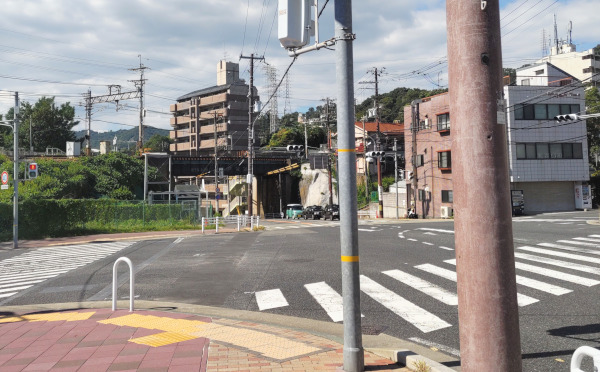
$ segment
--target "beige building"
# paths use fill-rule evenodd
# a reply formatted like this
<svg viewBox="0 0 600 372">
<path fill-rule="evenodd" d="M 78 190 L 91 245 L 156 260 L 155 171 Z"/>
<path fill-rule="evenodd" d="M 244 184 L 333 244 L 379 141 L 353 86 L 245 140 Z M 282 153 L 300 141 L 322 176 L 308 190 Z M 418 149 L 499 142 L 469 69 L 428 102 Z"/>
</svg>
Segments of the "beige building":
<svg viewBox="0 0 600 372">
<path fill-rule="evenodd" d="M 574 44 L 568 43 L 562 43 L 557 46 L 551 48 L 551 54 L 537 61 L 536 64 L 548 62 L 571 75 L 577 79 L 585 83 L 594 81 L 599 83 L 600 79 L 600 54 L 596 54 L 593 48 L 582 52 L 577 52 Z"/>
<path fill-rule="evenodd" d="M 171 152 L 176 155 L 204 156 L 215 154 L 215 141 L 218 150 L 240 151 L 248 149 L 248 84 L 239 79 L 239 64 L 220 60 L 217 67 L 217 85 L 192 92 L 178 98 L 177 103 L 170 105 L 170 112 L 174 115 L 170 120 L 171 127 L 170 136 L 174 141 L 170 146 Z M 258 102 L 257 89 L 253 89 L 254 100 Z"/>
</svg>

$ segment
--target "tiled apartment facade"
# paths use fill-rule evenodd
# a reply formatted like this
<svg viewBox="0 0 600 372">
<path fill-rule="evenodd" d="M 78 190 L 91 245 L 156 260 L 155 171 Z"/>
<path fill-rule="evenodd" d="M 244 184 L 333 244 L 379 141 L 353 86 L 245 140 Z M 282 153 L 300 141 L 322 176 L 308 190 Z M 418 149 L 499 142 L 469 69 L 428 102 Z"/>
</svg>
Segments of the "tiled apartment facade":
<svg viewBox="0 0 600 372">
<path fill-rule="evenodd" d="M 586 120 L 556 122 L 553 118 L 558 115 L 573 113 L 585 114 L 584 88 L 575 83 L 576 87 L 568 86 L 558 88 L 545 86 L 505 86 L 504 91 L 508 106 L 507 118 L 508 122 L 507 131 L 511 189 L 522 190 L 525 198 L 525 212 L 564 211 L 591 207 L 591 198 L 586 198 L 589 194 L 589 171 Z"/>
<path fill-rule="evenodd" d="M 417 144 L 415 157 L 413 157 L 412 130 L 413 119 L 411 106 L 405 106 L 404 111 L 404 127 L 406 170 L 412 173 L 414 161 L 417 165 L 416 178 L 417 178 L 416 205 L 414 205 L 411 180 L 407 179 L 407 205 L 416 207 L 416 213 L 425 218 L 438 218 L 451 215 L 453 198 L 451 146 L 451 121 L 449 111 L 449 95 L 446 93 L 422 99 L 419 105 L 419 124 L 416 132 Z"/>
<path fill-rule="evenodd" d="M 170 146 L 171 152 L 176 155 L 204 156 L 209 155 L 214 155 L 215 143 L 215 136 L 218 151 L 226 150 L 233 151 L 247 150 L 248 144 L 248 91 L 249 87 L 243 80 L 239 80 L 239 65 L 235 63 L 220 61 L 217 67 L 217 85 L 215 86 L 191 92 L 178 98 L 177 103 L 170 105 L 170 111 L 173 115 L 170 121 L 171 126 L 170 137 L 175 141 Z M 254 87 L 254 101 L 260 100 Z"/>
<path fill-rule="evenodd" d="M 553 116 L 574 113 L 584 114 L 584 89 L 576 81 L 573 85 L 560 87 L 538 86 L 504 86 L 504 95 L 507 102 L 507 131 L 510 181 L 512 190 L 523 190 L 525 202 L 525 213 L 552 211 L 564 211 L 587 208 L 591 208 L 588 155 L 585 120 L 557 123 Z M 417 165 L 416 213 L 423 218 L 439 218 L 447 215 L 452 205 L 453 197 L 451 148 L 452 136 L 449 112 L 449 93 L 423 98 L 419 106 L 419 120 L 416 157 L 412 157 L 412 106 L 404 107 L 406 170 L 412 171 L 413 160 Z M 407 192 L 407 205 L 413 204 L 412 191 Z M 407 189 L 412 190 L 412 182 L 407 179 Z"/>
</svg>

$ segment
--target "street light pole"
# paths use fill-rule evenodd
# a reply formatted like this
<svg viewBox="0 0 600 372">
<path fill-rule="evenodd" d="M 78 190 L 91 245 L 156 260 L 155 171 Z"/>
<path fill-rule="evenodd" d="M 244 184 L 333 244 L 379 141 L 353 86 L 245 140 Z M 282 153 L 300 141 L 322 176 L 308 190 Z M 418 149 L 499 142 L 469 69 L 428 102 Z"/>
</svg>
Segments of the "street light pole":
<svg viewBox="0 0 600 372">
<path fill-rule="evenodd" d="M 353 106 L 354 98 L 353 67 L 353 55 L 352 42 L 355 36 L 352 32 L 352 0 L 335 0 L 335 32 L 336 46 L 335 51 L 338 106 L 338 138 L 339 192 L 340 216 L 340 234 L 342 278 L 344 339 L 343 358 L 343 370 L 350 372 L 364 371 L 364 351 L 362 343 L 359 266 L 358 227 L 356 181 L 355 126 Z"/>
</svg>

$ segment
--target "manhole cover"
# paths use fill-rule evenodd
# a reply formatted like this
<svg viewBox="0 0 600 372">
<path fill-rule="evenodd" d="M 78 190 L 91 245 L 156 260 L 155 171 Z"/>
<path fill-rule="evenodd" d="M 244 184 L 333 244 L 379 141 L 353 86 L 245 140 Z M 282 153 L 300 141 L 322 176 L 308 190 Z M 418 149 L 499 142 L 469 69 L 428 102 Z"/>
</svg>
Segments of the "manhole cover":
<svg viewBox="0 0 600 372">
<path fill-rule="evenodd" d="M 373 335 L 375 336 L 380 334 L 389 327 L 381 326 L 362 325 L 361 330 L 362 328 L 362 334 L 367 335 Z"/>
</svg>

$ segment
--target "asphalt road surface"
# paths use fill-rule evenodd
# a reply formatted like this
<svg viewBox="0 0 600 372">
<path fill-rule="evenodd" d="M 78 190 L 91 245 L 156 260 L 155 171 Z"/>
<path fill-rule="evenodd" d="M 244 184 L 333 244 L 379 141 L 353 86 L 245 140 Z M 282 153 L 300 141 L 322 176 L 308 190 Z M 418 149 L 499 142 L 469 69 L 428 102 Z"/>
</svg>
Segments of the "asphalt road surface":
<svg viewBox="0 0 600 372">
<path fill-rule="evenodd" d="M 111 299 L 112 264 L 119 256 L 127 256 L 134 263 L 136 274 L 136 299 L 181 302 L 293 316 L 341 323 L 341 287 L 339 225 L 337 221 L 304 221 L 272 220 L 263 222 L 268 229 L 255 233 L 238 233 L 158 240 L 107 242 L 71 246 L 0 252 L 0 305 L 15 305 L 72 302 Z M 598 218 L 598 210 L 519 217 L 512 219 L 517 271 L 521 339 L 524 371 L 566 371 L 574 349 L 583 345 L 599 347 L 600 320 L 597 308 L 598 289 L 600 285 L 600 226 L 587 223 Z M 374 221 L 360 221 L 359 236 L 361 287 L 361 305 L 363 332 L 374 334 L 382 332 L 436 349 L 459 358 L 458 322 L 453 221 Z M 119 298 L 127 298 L 129 286 L 125 283 L 119 291 Z M 120 265 L 122 283 L 127 282 L 126 265 Z"/>
</svg>

